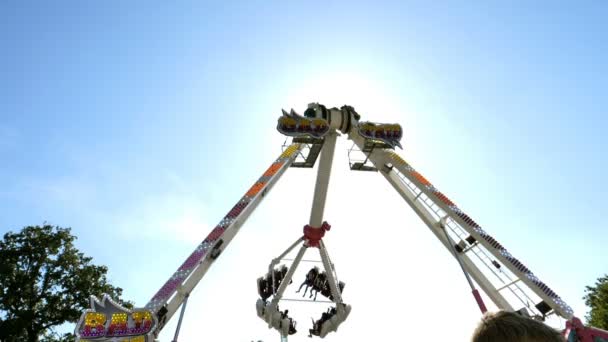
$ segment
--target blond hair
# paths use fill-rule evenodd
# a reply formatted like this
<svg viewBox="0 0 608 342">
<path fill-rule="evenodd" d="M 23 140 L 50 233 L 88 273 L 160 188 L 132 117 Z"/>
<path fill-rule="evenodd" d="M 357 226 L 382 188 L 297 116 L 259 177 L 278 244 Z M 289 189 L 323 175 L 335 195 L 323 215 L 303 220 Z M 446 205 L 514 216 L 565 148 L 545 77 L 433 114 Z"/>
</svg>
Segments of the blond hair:
<svg viewBox="0 0 608 342">
<path fill-rule="evenodd" d="M 565 340 L 558 331 L 536 320 L 524 317 L 516 313 L 504 311 L 500 311 L 495 313 L 487 313 L 482 319 L 480 323 L 475 330 L 472 337 L 472 342 L 564 342 Z"/>
</svg>

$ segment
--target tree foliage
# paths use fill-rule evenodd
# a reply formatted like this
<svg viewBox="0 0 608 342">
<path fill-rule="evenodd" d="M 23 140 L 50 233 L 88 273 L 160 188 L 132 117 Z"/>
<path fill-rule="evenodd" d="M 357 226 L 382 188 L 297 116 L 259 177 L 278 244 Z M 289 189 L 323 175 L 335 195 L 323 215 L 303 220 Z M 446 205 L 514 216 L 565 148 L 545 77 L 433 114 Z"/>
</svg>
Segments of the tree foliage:
<svg viewBox="0 0 608 342">
<path fill-rule="evenodd" d="M 41 339 L 48 341 L 70 339 L 54 333 L 53 328 L 68 322 L 73 323 L 77 321 L 84 309 L 89 308 L 89 295 L 100 295 L 107 293 L 119 302 L 128 307 L 133 305 L 120 301 L 122 289 L 109 284 L 106 277 L 107 267 L 91 264 L 92 258 L 84 255 L 74 246 L 75 236 L 71 235 L 69 228 L 56 227 L 46 224 L 42 226 L 27 226 L 17 233 L 7 232 L 0 243 L 0 341 L 6 342 L 21 341 L 33 342 Z"/>
<path fill-rule="evenodd" d="M 587 324 L 601 329 L 608 330 L 608 274 L 597 279 L 595 286 L 586 286 L 586 293 L 584 297 L 585 303 L 590 309 L 590 310 L 586 317 L 587 320 Z"/>
</svg>

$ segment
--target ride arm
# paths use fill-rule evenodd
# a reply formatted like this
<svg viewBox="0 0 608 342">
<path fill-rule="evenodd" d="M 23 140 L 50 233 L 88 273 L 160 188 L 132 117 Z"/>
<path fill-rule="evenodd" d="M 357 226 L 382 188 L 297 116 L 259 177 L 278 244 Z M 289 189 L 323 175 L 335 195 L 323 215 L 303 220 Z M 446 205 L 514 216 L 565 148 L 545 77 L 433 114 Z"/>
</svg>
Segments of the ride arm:
<svg viewBox="0 0 608 342">
<path fill-rule="evenodd" d="M 159 321 L 156 336 L 177 310 L 184 300 L 199 282 L 216 259 L 227 246 L 238 232 L 242 225 L 295 159 L 301 148 L 301 144 L 291 144 L 263 174 L 210 233 L 177 270 L 157 292 L 146 305 L 146 309 L 150 310 L 157 315 Z"/>
<path fill-rule="evenodd" d="M 454 242 L 459 245 L 454 254 L 461 262 L 463 268 L 483 290 L 499 309 L 513 311 L 513 305 L 523 305 L 535 315 L 544 316 L 552 310 L 558 315 L 566 319 L 573 317 L 573 311 L 563 300 L 518 260 L 510 254 L 507 250 L 413 168 L 391 149 L 374 149 L 366 155 L 374 165 L 450 252 L 455 249 Z M 362 151 L 366 140 L 352 129 L 348 136 Z"/>
</svg>

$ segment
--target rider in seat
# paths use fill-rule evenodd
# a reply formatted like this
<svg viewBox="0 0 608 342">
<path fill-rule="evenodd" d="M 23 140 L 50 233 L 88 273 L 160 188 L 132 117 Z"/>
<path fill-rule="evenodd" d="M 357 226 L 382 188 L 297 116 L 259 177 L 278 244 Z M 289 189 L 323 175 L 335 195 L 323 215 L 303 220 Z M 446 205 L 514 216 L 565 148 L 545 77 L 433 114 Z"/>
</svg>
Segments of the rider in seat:
<svg viewBox="0 0 608 342">
<path fill-rule="evenodd" d="M 296 321 L 295 321 L 291 318 L 289 318 L 290 323 L 289 330 L 289 335 L 292 335 L 296 333 L 297 332 L 296 327 Z"/>
<path fill-rule="evenodd" d="M 320 320 L 315 322 L 314 319 L 311 318 L 311 319 L 313 323 L 313 328 L 309 329 L 309 333 L 308 337 L 312 338 L 313 334 L 315 336 L 320 336 L 320 334 L 321 326 L 319 322 Z"/>
<path fill-rule="evenodd" d="M 334 315 L 335 315 L 337 311 L 335 307 L 331 307 L 325 312 L 323 312 L 321 318 L 315 322 L 313 319 L 313 328 L 309 330 L 309 338 L 313 336 L 311 335 L 320 336 L 322 325 Z"/>
<path fill-rule="evenodd" d="M 265 301 L 271 296 L 271 292 L 267 280 L 262 277 L 259 277 L 257 281 L 258 288 L 258 292 L 261 298 Z"/>
<path fill-rule="evenodd" d="M 309 270 L 304 281 L 296 292 L 297 293 L 301 292 L 302 287 L 306 286 L 303 296 L 303 298 L 306 294 L 306 293 L 311 286 L 313 286 L 315 280 L 319 273 L 319 269 L 316 266 L 310 270 Z"/>
<path fill-rule="evenodd" d="M 315 292 L 314 295 L 314 300 L 316 300 L 317 295 L 320 290 L 321 292 L 323 288 L 327 277 L 325 272 L 321 272 L 315 279 L 313 283 L 313 285 L 310 296 L 311 298 L 313 295 L 313 291 Z"/>
</svg>

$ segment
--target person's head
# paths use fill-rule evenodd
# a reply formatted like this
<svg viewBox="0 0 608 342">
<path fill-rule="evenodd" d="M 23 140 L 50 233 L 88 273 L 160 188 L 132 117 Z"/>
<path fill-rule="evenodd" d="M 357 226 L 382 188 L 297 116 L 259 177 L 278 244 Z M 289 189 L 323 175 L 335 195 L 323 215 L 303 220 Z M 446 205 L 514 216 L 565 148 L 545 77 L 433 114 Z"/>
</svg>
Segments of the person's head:
<svg viewBox="0 0 608 342">
<path fill-rule="evenodd" d="M 494 313 L 487 313 L 474 331 L 471 342 L 565 342 L 565 340 L 558 331 L 540 322 L 533 319 L 524 317 L 517 313 L 502 311 Z"/>
</svg>

